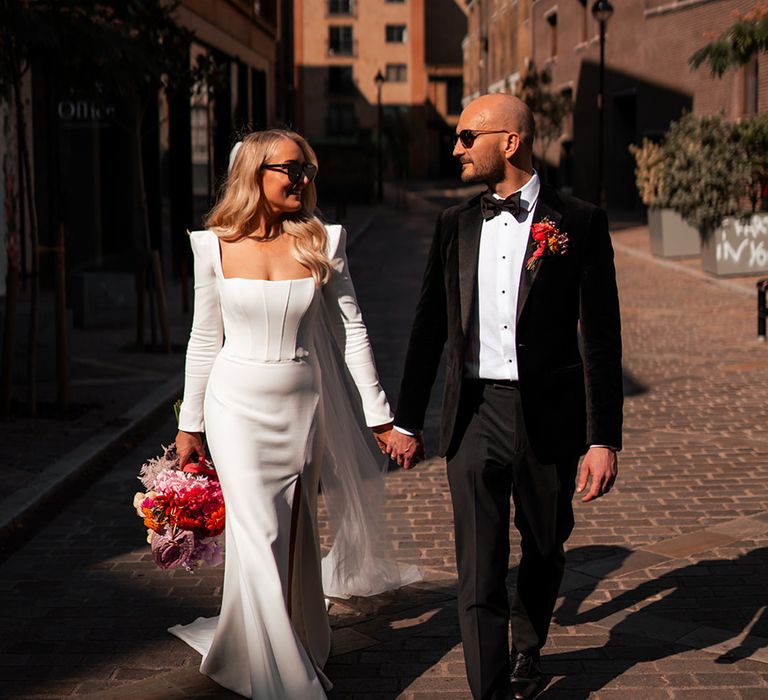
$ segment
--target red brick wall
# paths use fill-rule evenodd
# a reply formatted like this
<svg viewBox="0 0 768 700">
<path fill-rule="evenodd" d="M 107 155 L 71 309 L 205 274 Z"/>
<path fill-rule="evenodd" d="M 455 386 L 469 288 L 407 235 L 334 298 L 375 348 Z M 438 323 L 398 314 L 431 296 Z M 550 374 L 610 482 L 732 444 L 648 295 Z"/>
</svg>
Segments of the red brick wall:
<svg viewBox="0 0 768 700">
<path fill-rule="evenodd" d="M 473 0 L 468 6 L 468 22 L 465 52 L 464 94 L 466 100 L 488 91 L 508 91 L 512 83 L 511 78 L 522 71 L 531 52 L 531 12 L 532 0 Z M 488 40 L 487 53 L 483 42 L 486 35 Z"/>
<path fill-rule="evenodd" d="M 754 0 L 617 0 L 612 0 L 615 11 L 607 26 L 605 68 L 605 170 L 609 205 L 620 208 L 639 207 L 634 189 L 633 162 L 626 154 L 628 142 L 638 142 L 643 136 L 660 134 L 685 108 L 697 114 L 722 114 L 731 119 L 742 117 L 744 106 L 744 70 L 731 70 L 721 78 L 714 78 L 706 68 L 692 70 L 687 63 L 690 55 L 732 23 L 734 11 L 746 12 L 755 6 Z M 596 200 L 597 109 L 596 104 L 599 57 L 598 25 L 590 16 L 588 42 L 581 42 L 582 4 L 577 0 L 539 0 L 533 4 L 533 55 L 537 66 L 551 68 L 554 88 L 572 87 L 575 97 L 572 173 L 571 184 L 576 195 Z M 768 111 L 768 62 L 764 55 L 759 61 L 759 111 Z M 550 26 L 545 18 L 552 10 L 558 13 L 557 57 L 549 58 Z M 549 157 L 556 164 L 559 159 L 559 149 L 550 149 Z"/>
</svg>

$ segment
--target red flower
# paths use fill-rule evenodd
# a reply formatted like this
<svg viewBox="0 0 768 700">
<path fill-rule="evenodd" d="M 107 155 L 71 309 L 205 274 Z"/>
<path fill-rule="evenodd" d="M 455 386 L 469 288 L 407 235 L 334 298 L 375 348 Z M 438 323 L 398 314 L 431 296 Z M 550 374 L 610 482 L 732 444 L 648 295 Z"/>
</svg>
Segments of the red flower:
<svg viewBox="0 0 768 700">
<path fill-rule="evenodd" d="M 548 237 L 554 233 L 557 233 L 557 229 L 552 225 L 548 219 L 545 219 L 532 225 L 532 236 L 534 240 L 541 242 L 546 241 Z"/>
<path fill-rule="evenodd" d="M 526 270 L 534 270 L 542 257 L 557 254 L 564 254 L 567 252 L 568 236 L 566 233 L 561 233 L 550 219 L 544 218 L 543 220 L 532 225 L 532 237 L 535 241 L 532 247 L 531 255 L 526 264 Z"/>
<path fill-rule="evenodd" d="M 223 506 L 207 516 L 205 526 L 209 534 L 207 535 L 213 537 L 219 535 L 224 531 L 225 523 L 225 508 Z"/>
</svg>

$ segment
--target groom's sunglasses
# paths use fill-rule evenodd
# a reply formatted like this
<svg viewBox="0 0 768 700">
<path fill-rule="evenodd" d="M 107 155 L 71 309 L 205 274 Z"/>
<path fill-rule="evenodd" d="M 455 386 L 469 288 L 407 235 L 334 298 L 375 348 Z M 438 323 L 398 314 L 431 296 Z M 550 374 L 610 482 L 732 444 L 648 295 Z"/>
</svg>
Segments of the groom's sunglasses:
<svg viewBox="0 0 768 700">
<path fill-rule="evenodd" d="M 283 163 L 268 163 L 263 165 L 261 169 L 268 170 L 278 171 L 286 173 L 291 184 L 295 185 L 301 181 L 305 176 L 309 182 L 313 181 L 317 173 L 317 166 L 312 163 L 300 163 L 297 161 L 288 161 Z"/>
<path fill-rule="evenodd" d="M 479 135 L 498 133 L 514 133 L 507 130 L 474 130 L 466 129 L 456 133 L 456 140 L 461 142 L 464 147 L 468 149 L 472 147 L 475 141 Z"/>
</svg>

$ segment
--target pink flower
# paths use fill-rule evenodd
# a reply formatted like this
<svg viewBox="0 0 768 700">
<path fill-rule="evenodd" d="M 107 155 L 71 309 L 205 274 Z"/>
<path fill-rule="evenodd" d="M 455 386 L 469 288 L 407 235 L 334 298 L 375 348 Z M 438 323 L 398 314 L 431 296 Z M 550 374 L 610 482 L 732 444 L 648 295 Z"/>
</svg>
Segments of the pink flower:
<svg viewBox="0 0 768 700">
<path fill-rule="evenodd" d="M 154 483 L 158 475 L 165 470 L 169 470 L 178 469 L 179 461 L 174 442 L 168 446 L 162 446 L 163 450 L 163 454 L 158 457 L 149 459 L 141 468 L 140 472 L 139 479 L 148 490 L 154 488 Z"/>
</svg>

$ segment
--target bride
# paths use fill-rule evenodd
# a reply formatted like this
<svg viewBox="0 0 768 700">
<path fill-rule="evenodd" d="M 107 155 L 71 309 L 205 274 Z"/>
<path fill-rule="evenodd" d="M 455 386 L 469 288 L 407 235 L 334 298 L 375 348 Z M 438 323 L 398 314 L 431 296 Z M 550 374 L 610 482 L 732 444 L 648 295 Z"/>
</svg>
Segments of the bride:
<svg viewBox="0 0 768 700">
<path fill-rule="evenodd" d="M 377 518 L 383 486 L 383 471 L 365 424 L 383 452 L 392 426 L 392 414 L 380 383 L 347 266 L 344 229 L 325 225 L 315 216 L 317 158 L 308 143 L 295 132 L 270 130 L 249 134 L 233 152 L 228 180 L 220 198 L 206 220 L 207 229 L 190 234 L 195 260 L 194 318 L 186 358 L 185 388 L 176 444 L 183 466 L 193 453 L 204 454 L 203 431 L 220 479 L 227 510 L 225 572 L 220 616 L 169 629 L 203 655 L 200 670 L 225 687 L 251 699 L 304 700 L 323 698 L 331 684 L 321 671 L 329 655 L 331 636 L 324 596 L 371 595 L 418 580 L 419 571 L 390 561 L 378 540 Z M 321 562 L 316 514 L 319 479 L 335 533 L 332 549 Z"/>
</svg>

